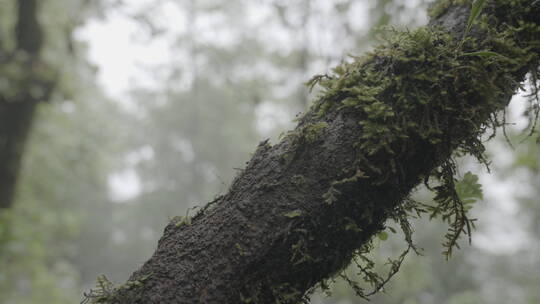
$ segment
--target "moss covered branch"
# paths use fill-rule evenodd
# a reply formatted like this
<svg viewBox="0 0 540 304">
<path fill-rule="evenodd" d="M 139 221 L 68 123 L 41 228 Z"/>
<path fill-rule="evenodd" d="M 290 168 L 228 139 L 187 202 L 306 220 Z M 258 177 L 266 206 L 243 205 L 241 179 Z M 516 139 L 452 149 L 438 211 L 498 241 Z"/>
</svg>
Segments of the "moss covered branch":
<svg viewBox="0 0 540 304">
<path fill-rule="evenodd" d="M 479 139 L 488 128 L 502 126 L 499 115 L 529 73 L 535 81 L 539 75 L 540 33 L 540 1 L 510 0 L 487 0 L 479 17 L 470 18 L 471 5 L 470 1 L 443 1 L 434 9 L 432 20 L 428 26 L 412 31 L 390 33 L 385 44 L 368 54 L 336 68 L 333 74 L 315 77 L 311 84 L 319 84 L 323 89 L 311 108 L 299 121 L 298 126 L 274 146 L 262 141 L 245 169 L 235 180 L 227 194 L 216 199 L 188 221 L 173 220 L 167 227 L 155 253 L 123 286 L 114 286 L 105 281 L 85 299 L 93 303 L 171 303 L 297 303 L 303 301 L 315 285 L 342 274 L 342 270 L 352 262 L 357 263 L 368 283 L 377 291 L 388 280 L 372 271 L 373 265 L 363 255 L 371 249 L 371 239 L 385 228 L 385 221 L 391 218 L 400 222 L 410 248 L 391 265 L 390 276 L 398 271 L 400 262 L 408 251 L 414 248 L 407 219 L 411 212 L 427 212 L 451 223 L 445 244 L 449 257 L 460 236 L 470 233 L 471 222 L 467 216 L 468 207 L 456 190 L 455 165 L 451 157 L 457 153 L 469 153 L 485 163 L 483 142 Z M 435 205 L 427 206 L 409 199 L 410 192 L 423 181 L 428 181 L 435 192 Z M 351 282 L 360 297 L 368 296 L 370 292 L 355 282 Z"/>
</svg>

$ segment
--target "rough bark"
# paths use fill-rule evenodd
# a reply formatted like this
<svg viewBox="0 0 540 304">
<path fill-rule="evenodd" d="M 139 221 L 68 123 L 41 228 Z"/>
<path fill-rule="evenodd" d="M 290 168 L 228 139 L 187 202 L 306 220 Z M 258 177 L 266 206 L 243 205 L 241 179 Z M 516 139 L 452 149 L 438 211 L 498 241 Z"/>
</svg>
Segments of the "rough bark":
<svg viewBox="0 0 540 304">
<path fill-rule="evenodd" d="M 356 250 L 368 241 L 383 228 L 386 220 L 420 182 L 446 161 L 460 144 L 478 136 L 478 125 L 463 125 L 459 119 L 459 111 L 436 113 L 443 132 L 438 135 L 442 140 L 425 140 L 414 130 L 392 144 L 393 153 L 387 152 L 368 153 L 361 148 L 362 136 L 367 131 L 361 122 L 367 120 L 365 113 L 354 107 L 331 106 L 320 116 L 320 108 L 314 107 L 301 118 L 295 130 L 274 146 L 265 141 L 260 144 L 244 171 L 237 176 L 227 194 L 216 199 L 189 221 L 176 219 L 167 226 L 154 254 L 125 284 L 114 289 L 103 288 L 102 294 L 93 298 L 95 303 L 158 303 L 162 304 L 193 303 L 296 303 L 317 283 L 336 274 L 349 263 Z M 503 93 L 497 96 L 498 108 L 504 107 L 532 64 L 538 64 L 538 54 L 534 53 L 530 61 L 516 62 L 500 69 L 486 68 L 495 87 Z M 430 27 L 442 27 L 457 40 L 464 35 L 471 5 L 452 5 L 430 22 Z M 470 79 L 461 79 L 456 75 L 454 81 L 455 90 L 448 92 L 450 101 L 454 98 L 464 104 L 463 113 L 486 112 L 482 95 L 460 95 L 476 83 Z M 497 28 L 504 23 L 515 25 L 517 18 L 504 19 L 510 2 L 499 1 L 492 4 L 486 14 L 496 15 L 499 24 L 490 24 Z M 394 77 L 414 72 L 407 69 L 386 61 L 384 55 L 374 55 L 367 60 L 384 71 L 393 69 Z M 520 13 L 524 21 L 539 24 L 540 9 L 537 0 L 530 11 Z M 322 122 L 325 126 L 319 135 L 309 133 L 309 128 Z M 380 98 L 387 104 L 394 105 L 394 94 L 381 94 Z M 345 96 L 332 94 L 329 101 L 338 106 Z M 479 119 L 488 121 L 493 113 L 483 113 Z M 328 193 L 334 186 L 337 196 L 329 200 Z M 482 31 L 474 31 L 478 42 L 483 40 Z M 358 159 L 369 159 L 370 168 Z M 346 229 L 351 222 L 359 229 Z M 426 96 L 436 92 L 426 89 Z M 537 47 L 530 52 L 538 52 Z"/>
<path fill-rule="evenodd" d="M 0 57 L 0 65 L 17 65 L 18 72 L 12 75 L 4 75 L 10 83 L 5 92 L 0 92 L 0 208 L 9 208 L 13 203 L 17 179 L 20 169 L 23 152 L 35 113 L 36 106 L 40 101 L 47 100 L 52 90 L 54 85 L 50 78 L 44 74 L 45 66 L 41 61 L 40 54 L 42 46 L 42 32 L 38 20 L 38 0 L 19 0 L 17 10 L 17 22 L 15 30 L 16 49 L 11 54 Z"/>
</svg>

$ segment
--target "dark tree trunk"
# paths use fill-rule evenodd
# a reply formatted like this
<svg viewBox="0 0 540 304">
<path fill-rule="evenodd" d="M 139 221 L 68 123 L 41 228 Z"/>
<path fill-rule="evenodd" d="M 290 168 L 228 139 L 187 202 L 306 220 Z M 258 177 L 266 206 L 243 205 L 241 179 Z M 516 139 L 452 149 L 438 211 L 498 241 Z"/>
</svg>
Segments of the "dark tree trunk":
<svg viewBox="0 0 540 304">
<path fill-rule="evenodd" d="M 7 208 L 11 206 L 13 202 L 16 183 L 21 163 L 22 156 L 34 114 L 36 105 L 34 101 L 26 99 L 27 100 L 20 100 L 0 101 L 0 208 Z"/>
<path fill-rule="evenodd" d="M 3 56 L 0 60 L 0 65 L 16 65 L 19 71 L 12 75 L 4 75 L 9 80 L 9 85 L 4 92 L 0 91 L 0 208 L 9 208 L 13 203 L 16 184 L 24 149 L 34 116 L 36 106 L 40 101 L 47 100 L 54 86 L 50 74 L 46 69 L 40 58 L 40 53 L 42 46 L 42 34 L 38 19 L 38 0 L 19 0 L 17 9 L 18 13 L 18 18 L 15 30 L 16 49 L 14 53 Z"/>
<path fill-rule="evenodd" d="M 150 304 L 207 303 L 233 304 L 242 303 L 296 303 L 317 283 L 336 274 L 348 265 L 356 250 L 384 228 L 384 223 L 406 199 L 413 188 L 451 157 L 451 153 L 465 143 L 476 142 L 483 124 L 492 119 L 494 111 L 504 108 L 531 66 L 538 66 L 538 35 L 517 35 L 509 42 L 527 50 L 521 57 L 497 44 L 496 32 L 510 25 L 517 26 L 519 19 L 539 25 L 540 7 L 539 2 L 514 1 L 516 6 L 510 6 L 509 1 L 499 1 L 491 5 L 484 10 L 495 33 L 474 29 L 468 51 L 491 50 L 514 60 L 502 60 L 493 66 L 484 55 L 463 55 L 459 50 L 471 5 L 450 5 L 430 22 L 428 33 L 440 27 L 454 38 L 436 39 L 433 47 L 456 48 L 454 61 L 482 68 L 475 72 L 482 80 L 478 82 L 469 74 L 452 73 L 454 66 L 442 64 L 434 67 L 429 47 L 418 57 L 419 40 L 394 41 L 385 49 L 376 50 L 357 67 L 377 74 L 380 79 L 404 79 L 400 83 L 403 93 L 394 87 L 377 95 L 377 100 L 393 108 L 395 116 L 381 120 L 372 119 L 367 108 L 343 105 L 347 98 L 348 72 L 337 78 L 338 89 L 331 87 L 318 103 L 300 119 L 298 127 L 276 145 L 261 143 L 243 172 L 237 176 L 227 194 L 216 199 L 190 220 L 175 219 L 167 226 L 154 255 L 122 286 L 112 289 L 103 286 L 101 292 L 88 299 L 96 303 Z M 383 133 L 378 139 L 369 129 L 374 122 L 382 130 L 386 121 L 413 125 L 390 141 L 388 149 L 368 150 L 393 133 Z M 432 138 L 425 138 L 425 117 L 438 127 Z M 415 90 L 419 100 L 407 100 L 404 107 L 396 99 Z M 397 62 L 395 52 L 409 57 Z M 434 79 L 445 73 L 450 74 L 438 83 Z M 490 97 L 482 96 L 493 90 L 499 93 Z M 417 105 L 423 102 L 420 97 L 429 101 L 424 108 Z M 432 112 L 416 112 L 425 108 Z"/>
</svg>

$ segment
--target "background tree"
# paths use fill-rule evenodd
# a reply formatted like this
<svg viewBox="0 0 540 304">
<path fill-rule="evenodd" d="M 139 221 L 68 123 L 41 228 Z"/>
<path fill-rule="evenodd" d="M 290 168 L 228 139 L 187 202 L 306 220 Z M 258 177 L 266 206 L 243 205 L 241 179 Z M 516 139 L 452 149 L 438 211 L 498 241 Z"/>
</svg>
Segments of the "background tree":
<svg viewBox="0 0 540 304">
<path fill-rule="evenodd" d="M 14 40 L 13 46 L 3 40 L 0 56 L 3 79 L 3 86 L 0 103 L 0 208 L 8 208 L 12 202 L 22 155 L 37 103 L 48 99 L 54 87 L 54 71 L 49 69 L 41 56 L 43 36 L 43 31 L 38 20 L 39 9 L 37 1 L 31 0 L 21 0 L 13 9 L 17 11 L 15 25 L 12 29 Z"/>
</svg>

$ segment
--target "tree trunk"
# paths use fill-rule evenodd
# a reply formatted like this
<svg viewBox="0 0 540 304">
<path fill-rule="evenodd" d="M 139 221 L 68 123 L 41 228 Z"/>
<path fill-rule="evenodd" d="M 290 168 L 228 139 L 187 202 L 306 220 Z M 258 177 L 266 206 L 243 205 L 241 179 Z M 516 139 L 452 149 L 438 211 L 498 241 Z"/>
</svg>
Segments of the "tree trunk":
<svg viewBox="0 0 540 304">
<path fill-rule="evenodd" d="M 167 226 L 154 254 L 124 285 L 113 288 L 102 281 L 100 290 L 87 298 L 94 303 L 159 304 L 196 303 L 298 303 L 314 285 L 337 274 L 347 266 L 356 252 L 383 228 L 386 220 L 395 215 L 413 189 L 428 176 L 445 176 L 437 168 L 446 166 L 456 148 L 481 156 L 483 147 L 478 139 L 487 124 L 497 120 L 495 113 L 505 107 L 527 72 L 531 70 L 538 74 L 539 32 L 540 1 L 517 1 L 490 1 L 472 31 L 466 30 L 471 4 L 455 4 L 451 1 L 440 4 L 428 28 L 396 35 L 387 45 L 337 71 L 337 76 L 319 77 L 326 90 L 307 113 L 300 119 L 297 127 L 274 146 L 265 141 L 260 144 L 244 171 L 237 176 L 227 194 L 219 197 L 190 219 L 175 219 Z"/>
<path fill-rule="evenodd" d="M 16 48 L 14 53 L 0 59 L 1 69 L 8 84 L 0 94 L 0 208 L 9 208 L 13 203 L 16 184 L 24 149 L 34 116 L 36 106 L 40 101 L 47 100 L 54 86 L 50 73 L 40 59 L 40 53 L 42 46 L 42 34 L 38 19 L 38 0 L 18 0 L 18 17 L 15 30 Z"/>
</svg>

